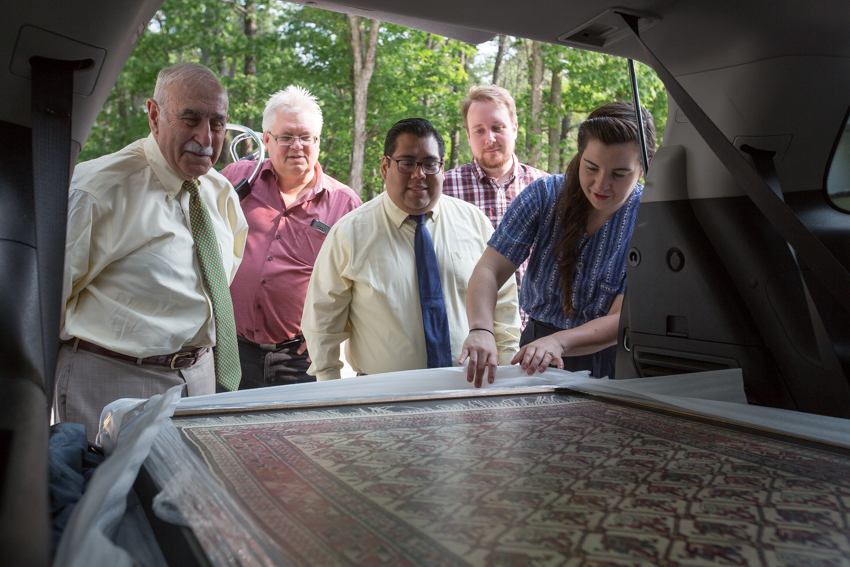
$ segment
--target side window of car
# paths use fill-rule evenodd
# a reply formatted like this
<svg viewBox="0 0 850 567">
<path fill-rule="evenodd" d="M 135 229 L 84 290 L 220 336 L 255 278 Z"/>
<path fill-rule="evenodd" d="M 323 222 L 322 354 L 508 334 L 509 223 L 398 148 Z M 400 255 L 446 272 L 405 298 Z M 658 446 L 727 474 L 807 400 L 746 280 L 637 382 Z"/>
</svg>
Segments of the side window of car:
<svg viewBox="0 0 850 567">
<path fill-rule="evenodd" d="M 850 212 L 850 120 L 848 120 L 843 130 L 829 169 L 826 186 L 828 197 L 835 206 L 845 211 Z"/>
</svg>

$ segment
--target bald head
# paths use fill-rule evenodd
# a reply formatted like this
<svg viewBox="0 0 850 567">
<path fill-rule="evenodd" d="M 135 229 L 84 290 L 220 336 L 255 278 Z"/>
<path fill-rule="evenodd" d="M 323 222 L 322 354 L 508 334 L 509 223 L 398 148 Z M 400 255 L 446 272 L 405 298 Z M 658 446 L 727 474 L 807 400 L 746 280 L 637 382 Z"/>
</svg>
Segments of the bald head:
<svg viewBox="0 0 850 567">
<path fill-rule="evenodd" d="M 163 69 L 159 74 L 153 97 L 147 101 L 148 117 L 151 131 L 165 159 L 176 174 L 184 180 L 195 179 L 207 173 L 216 161 L 221 150 L 226 128 L 228 103 L 227 93 L 217 76 L 204 66 L 192 63 L 184 63 Z"/>
<path fill-rule="evenodd" d="M 158 104 L 161 112 L 167 109 L 171 110 L 175 88 L 184 88 L 190 91 L 209 93 L 223 94 L 226 107 L 229 102 L 226 90 L 216 74 L 208 68 L 200 64 L 194 63 L 182 63 L 161 69 L 158 75 L 153 97 Z"/>
</svg>

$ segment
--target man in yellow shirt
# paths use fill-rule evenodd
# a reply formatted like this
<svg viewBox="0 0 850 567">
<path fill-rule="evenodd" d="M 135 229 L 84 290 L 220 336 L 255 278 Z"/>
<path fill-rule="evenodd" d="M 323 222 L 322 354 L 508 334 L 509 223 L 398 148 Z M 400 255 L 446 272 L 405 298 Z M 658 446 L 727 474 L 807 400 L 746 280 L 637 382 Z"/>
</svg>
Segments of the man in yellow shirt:
<svg viewBox="0 0 850 567">
<path fill-rule="evenodd" d="M 214 394 L 216 380 L 229 390 L 238 387 L 240 373 L 232 308 L 227 287 L 241 262 L 248 227 L 231 184 L 211 168 L 221 149 L 227 121 L 228 95 L 215 73 L 199 64 L 179 64 L 160 71 L 153 97 L 146 102 L 151 135 L 109 155 L 76 166 L 70 188 L 60 337 L 63 342 L 57 366 L 55 406 L 56 419 L 84 424 L 90 441 L 96 436 L 102 407 L 122 397 L 146 398 L 183 383 L 188 395 Z"/>
<path fill-rule="evenodd" d="M 313 362 L 308 372 L 316 375 L 319 381 L 339 378 L 341 366 L 339 344 L 348 339 L 346 358 L 356 372 L 367 374 L 456 365 L 462 345 L 469 332 L 491 332 L 483 329 L 469 330 L 466 311 L 466 284 L 493 231 L 491 223 L 478 208 L 458 199 L 442 195 L 444 146 L 443 138 L 427 120 L 416 118 L 399 121 L 387 134 L 381 168 L 387 191 L 340 219 L 331 230 L 317 258 L 306 296 L 302 327 Z M 508 364 L 518 347 L 519 320 L 515 279 L 510 279 L 498 292 L 494 332 L 501 364 Z"/>
</svg>

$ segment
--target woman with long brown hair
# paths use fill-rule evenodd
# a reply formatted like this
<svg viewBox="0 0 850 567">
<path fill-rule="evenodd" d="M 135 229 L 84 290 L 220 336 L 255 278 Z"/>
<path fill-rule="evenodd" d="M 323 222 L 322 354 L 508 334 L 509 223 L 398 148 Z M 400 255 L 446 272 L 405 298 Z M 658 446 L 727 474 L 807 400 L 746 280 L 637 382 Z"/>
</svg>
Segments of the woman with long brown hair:
<svg viewBox="0 0 850 567">
<path fill-rule="evenodd" d="M 512 203 L 490 241 L 469 282 L 467 308 L 470 330 L 458 362 L 469 360 L 467 379 L 480 387 L 485 369 L 489 368 L 488 381 L 493 382 L 498 361 L 492 329 L 496 292 L 526 258 L 530 260 L 519 296 L 520 306 L 531 318 L 521 337 L 520 349 L 511 364 L 520 363 L 529 375 L 543 371 L 551 364 L 570 371 L 589 370 L 594 377 L 613 377 L 619 316 L 626 287 L 625 257 L 634 227 L 643 187 L 638 181 L 644 173 L 640 158 L 639 135 L 632 103 L 610 103 L 594 110 L 578 128 L 578 150 L 564 174 L 541 178 L 526 187 Z M 648 156 L 654 155 L 655 129 L 651 114 L 641 108 Z"/>
</svg>

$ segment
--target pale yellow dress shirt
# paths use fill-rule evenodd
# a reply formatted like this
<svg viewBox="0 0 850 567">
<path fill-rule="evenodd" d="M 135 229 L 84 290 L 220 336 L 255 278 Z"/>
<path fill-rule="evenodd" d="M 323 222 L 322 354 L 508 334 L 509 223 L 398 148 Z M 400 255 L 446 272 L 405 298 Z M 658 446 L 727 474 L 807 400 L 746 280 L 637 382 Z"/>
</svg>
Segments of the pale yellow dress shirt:
<svg viewBox="0 0 850 567">
<path fill-rule="evenodd" d="M 215 333 L 211 302 L 202 280 L 189 221 L 189 194 L 182 189 L 183 180 L 177 176 L 165 160 L 154 137 L 150 135 L 117 152 L 76 166 L 70 188 L 62 307 L 61 339 L 78 338 L 127 355 L 142 357 L 178 352 L 185 347 L 214 346 Z M 230 182 L 213 170 L 200 178 L 200 194 L 209 211 L 219 243 L 225 272 L 231 282 L 242 259 L 248 227 Z"/>
<path fill-rule="evenodd" d="M 346 215 L 333 226 L 318 255 L 308 289 L 301 325 L 312 361 L 309 371 L 321 381 L 341 377 L 340 344 L 347 339 L 346 358 L 356 372 L 368 374 L 427 368 L 427 358 L 414 253 L 415 222 L 384 193 Z M 443 195 L 428 215 L 425 224 L 431 235 L 440 269 L 441 282 L 447 310 L 453 360 L 457 361 L 469 330 L 466 309 L 466 295 L 469 278 L 493 230 L 490 222 L 479 209 L 463 201 Z M 519 322 L 516 281 L 510 278 L 498 293 L 494 328 L 500 364 L 508 364 L 519 347 Z"/>
</svg>

